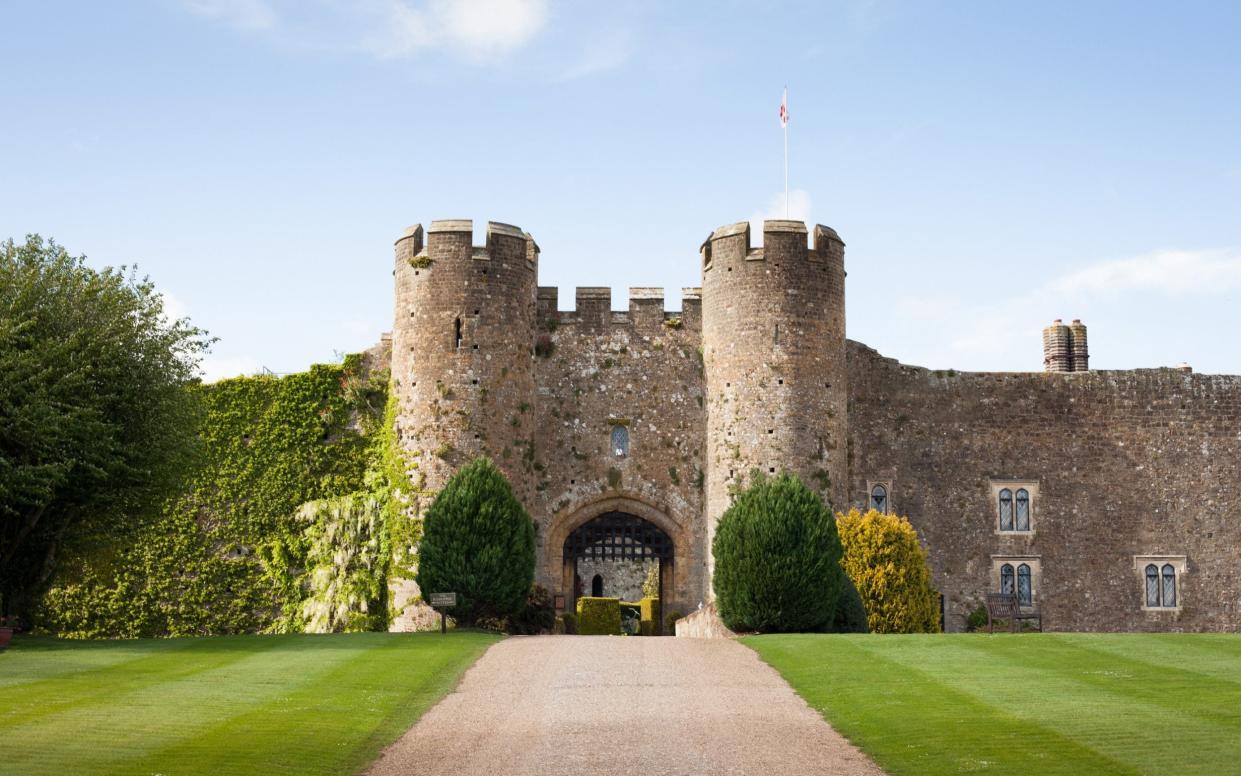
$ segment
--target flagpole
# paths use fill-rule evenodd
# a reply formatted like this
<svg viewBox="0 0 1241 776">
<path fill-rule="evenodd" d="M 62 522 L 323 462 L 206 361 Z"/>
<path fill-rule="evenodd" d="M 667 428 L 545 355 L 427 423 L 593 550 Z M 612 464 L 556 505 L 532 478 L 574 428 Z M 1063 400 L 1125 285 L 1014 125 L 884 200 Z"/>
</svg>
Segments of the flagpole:
<svg viewBox="0 0 1241 776">
<path fill-rule="evenodd" d="M 785 215 L 786 221 L 789 217 L 788 169 L 788 124 L 787 119 L 783 122 L 784 146 L 784 171 Z M 784 97 L 785 97 L 784 103 L 787 117 L 787 87 L 786 85 Z"/>
</svg>

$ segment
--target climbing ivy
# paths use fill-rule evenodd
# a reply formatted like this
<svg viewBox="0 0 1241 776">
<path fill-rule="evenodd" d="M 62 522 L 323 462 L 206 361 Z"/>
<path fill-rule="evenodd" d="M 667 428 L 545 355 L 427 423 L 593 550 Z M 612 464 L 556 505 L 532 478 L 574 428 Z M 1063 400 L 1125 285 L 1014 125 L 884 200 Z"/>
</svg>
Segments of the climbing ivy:
<svg viewBox="0 0 1241 776">
<path fill-rule="evenodd" d="M 179 636 L 192 634 L 381 628 L 387 624 L 386 585 L 391 545 L 397 548 L 393 573 L 407 575 L 418 539 L 417 521 L 403 507 L 416 493 L 396 444 L 387 372 L 368 369 L 363 357 L 354 355 L 339 364 L 314 366 L 306 372 L 280 377 L 269 375 L 237 378 L 192 388 L 201 404 L 198 454 L 183 474 L 183 489 L 122 534 L 101 527 L 70 541 L 53 586 L 44 597 L 36 625 L 67 637 Z"/>
</svg>

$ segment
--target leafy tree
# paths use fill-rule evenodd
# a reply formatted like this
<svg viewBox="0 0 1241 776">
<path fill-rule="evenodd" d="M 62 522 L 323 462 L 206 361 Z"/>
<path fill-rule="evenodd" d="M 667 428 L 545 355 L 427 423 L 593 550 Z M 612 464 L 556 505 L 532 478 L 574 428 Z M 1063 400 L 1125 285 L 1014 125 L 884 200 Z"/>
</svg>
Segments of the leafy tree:
<svg viewBox="0 0 1241 776">
<path fill-rule="evenodd" d="M 68 533 L 92 522 L 110 527 L 131 519 L 168 488 L 191 446 L 195 402 L 185 386 L 197 379 L 197 366 L 210 341 L 186 320 L 168 320 L 161 297 L 150 281 L 125 268 L 95 270 L 54 242 L 30 235 L 23 244 L 0 242 L 0 586 L 8 609 L 25 613 L 56 568 L 56 551 Z"/>
<path fill-rule="evenodd" d="M 533 581 L 535 560 L 533 521 L 513 493 L 509 482 L 490 459 L 478 458 L 460 469 L 437 496 L 425 515 L 416 582 L 424 596 L 437 592 L 457 592 L 459 604 L 450 612 L 461 624 L 472 625 L 483 619 L 502 619 L 523 611 Z"/>
<path fill-rule="evenodd" d="M 906 518 L 881 513 L 872 509 L 864 514 L 855 509 L 836 518 L 844 550 L 843 567 L 857 588 L 866 609 L 870 631 L 880 633 L 939 632 L 937 596 L 932 586 L 926 550 L 920 544 L 916 531 Z"/>
<path fill-rule="evenodd" d="M 825 628 L 832 620 L 843 583 L 840 561 L 842 551 L 832 511 L 794 475 L 786 472 L 775 478 L 755 477 L 750 487 L 739 494 L 730 508 L 720 518 L 713 542 L 715 565 L 713 584 L 720 616 L 731 629 L 769 632 L 814 631 Z"/>
</svg>

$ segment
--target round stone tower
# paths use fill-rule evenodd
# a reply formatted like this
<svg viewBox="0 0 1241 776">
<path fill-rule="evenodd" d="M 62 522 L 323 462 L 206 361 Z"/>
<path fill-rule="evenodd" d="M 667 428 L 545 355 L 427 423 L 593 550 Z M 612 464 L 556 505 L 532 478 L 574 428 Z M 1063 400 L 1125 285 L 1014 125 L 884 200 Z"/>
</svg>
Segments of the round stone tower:
<svg viewBox="0 0 1241 776">
<path fill-rule="evenodd" d="M 731 502 L 731 490 L 747 485 L 754 469 L 768 475 L 789 469 L 838 508 L 847 505 L 845 315 L 843 243 L 831 227 L 815 226 L 813 246 L 807 247 L 807 228 L 801 221 L 765 220 L 762 248 L 751 248 L 748 222 L 718 228 L 703 245 L 702 336 L 707 401 L 706 474 L 707 558 L 717 521 Z M 713 560 L 708 560 L 708 575 L 713 569 Z"/>
<path fill-rule="evenodd" d="M 532 461 L 534 384 L 532 347 L 534 342 L 538 247 L 530 235 L 511 225 L 489 222 L 484 247 L 473 246 L 473 223 L 468 220 L 432 221 L 425 235 L 420 224 L 407 229 L 395 245 L 395 311 L 392 338 L 392 381 L 398 407 L 395 432 L 417 490 L 425 495 L 437 492 L 458 467 L 481 454 L 488 455 L 505 471 L 522 503 L 531 503 L 531 494 L 523 491 L 535 478 L 523 475 L 521 467 Z M 417 591 L 412 581 L 394 583 L 391 601 L 400 614 Z M 393 630 L 409 629 L 411 616 L 400 615 L 393 623 Z M 416 494 L 409 508 L 418 513 L 423 507 Z"/>
</svg>

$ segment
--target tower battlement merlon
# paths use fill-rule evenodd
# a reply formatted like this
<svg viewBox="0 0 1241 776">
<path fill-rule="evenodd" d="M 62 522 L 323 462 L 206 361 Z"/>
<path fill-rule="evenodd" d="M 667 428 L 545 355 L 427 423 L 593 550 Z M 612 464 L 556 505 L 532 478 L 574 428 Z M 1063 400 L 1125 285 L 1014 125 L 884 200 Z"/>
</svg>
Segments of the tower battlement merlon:
<svg viewBox="0 0 1241 776">
<path fill-rule="evenodd" d="M 684 287 L 681 290 L 682 308 L 681 314 L 683 325 L 686 329 L 697 332 L 701 331 L 702 317 L 702 287 Z"/>
<path fill-rule="evenodd" d="M 464 261 L 468 260 L 491 261 L 499 258 L 507 263 L 533 271 L 537 270 L 537 261 L 539 249 L 532 236 L 517 226 L 500 222 L 487 222 L 484 245 L 473 245 L 473 221 L 468 219 L 433 220 L 426 232 L 426 245 L 418 253 L 427 256 L 429 266 L 438 261 Z"/>
<path fill-rule="evenodd" d="M 663 325 L 665 319 L 664 310 L 664 289 L 660 287 L 629 287 L 629 319 L 634 328 L 655 330 Z"/>
<path fill-rule="evenodd" d="M 740 222 L 719 227 L 704 241 L 700 249 L 704 271 L 712 269 L 716 258 L 726 251 L 728 256 L 743 257 L 748 261 L 763 261 L 773 256 L 788 260 L 804 257 L 807 261 L 816 262 L 825 261 L 843 264 L 844 243 L 833 228 L 820 224 L 813 227 L 813 244 L 808 243 L 809 231 L 804 221 L 781 219 L 770 219 L 763 222 L 763 245 L 755 248 L 751 243 L 751 228 L 749 222 Z"/>
<path fill-rule="evenodd" d="M 403 257 L 407 259 L 421 253 L 424 247 L 424 231 L 421 224 L 415 224 L 406 228 L 393 244 L 396 248 L 395 255 L 396 260 L 400 261 Z"/>
</svg>

